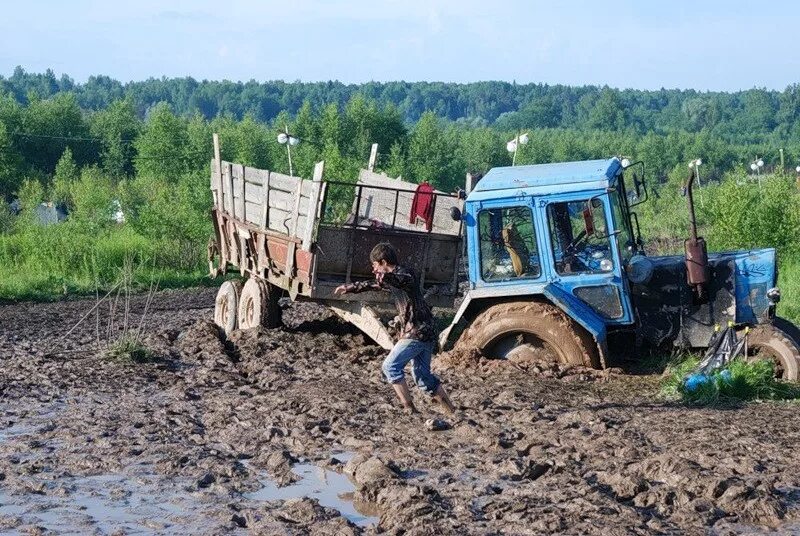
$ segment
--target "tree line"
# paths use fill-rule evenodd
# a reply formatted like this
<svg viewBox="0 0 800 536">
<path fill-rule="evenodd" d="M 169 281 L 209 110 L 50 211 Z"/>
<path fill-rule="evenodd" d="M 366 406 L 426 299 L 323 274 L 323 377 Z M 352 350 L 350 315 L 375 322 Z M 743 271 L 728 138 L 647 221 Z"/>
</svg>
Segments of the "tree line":
<svg viewBox="0 0 800 536">
<path fill-rule="evenodd" d="M 784 163 L 787 169 L 800 163 L 800 139 L 795 134 L 799 106 L 788 106 L 796 87 L 782 93 L 757 90 L 735 94 L 703 94 L 702 98 L 716 102 L 700 130 L 685 122 L 689 91 L 648 92 L 618 91 L 607 88 L 516 85 L 499 83 L 443 84 L 434 92 L 435 84 L 375 83 L 349 87 L 338 83 L 315 84 L 194 82 L 184 78 L 126 84 L 93 78 L 84 84 L 76 84 L 67 77 L 56 79 L 52 72 L 31 75 L 19 69 L 9 79 L 0 79 L 0 196 L 11 201 L 26 179 L 36 179 L 49 192 L 57 164 L 67 151 L 77 167 L 95 167 L 116 181 L 140 175 L 172 177 L 205 170 L 212 155 L 211 132 L 220 132 L 224 158 L 254 166 L 288 172 L 286 148 L 276 142 L 276 134 L 287 129 L 302 141 L 293 152 L 296 174 L 309 177 L 314 162 L 324 158 L 329 179 L 352 180 L 366 163 L 371 143 L 379 143 L 378 170 L 414 181 L 428 181 L 449 192 L 463 184 L 465 172 L 480 172 L 512 162 L 505 143 L 521 132 L 529 132 L 530 143 L 521 146 L 515 162 L 519 164 L 588 159 L 622 155 L 645 161 L 650 178 L 661 183 L 671 171 L 695 158 L 704 159 L 703 177 L 714 180 L 730 169 L 745 169 L 754 158 L 762 158 L 770 169 Z M 240 103 L 245 86 L 265 91 L 280 86 L 281 106 L 274 115 L 236 108 L 225 111 L 198 106 L 197 95 L 211 88 Z M 441 90 L 444 94 L 431 109 L 418 113 L 405 107 L 409 99 L 424 101 Z M 513 112 L 490 111 L 487 103 L 504 101 L 531 98 Z M 494 122 L 453 119 L 453 115 L 479 109 Z M 576 103 L 554 112 L 558 99 Z M 734 136 L 720 132 L 735 124 L 741 127 Z M 146 90 L 154 84 L 165 91 Z M 643 108 L 652 110 L 646 121 Z M 107 88 L 100 98 L 97 87 Z M 258 90 L 250 98 L 257 102 Z"/>
</svg>

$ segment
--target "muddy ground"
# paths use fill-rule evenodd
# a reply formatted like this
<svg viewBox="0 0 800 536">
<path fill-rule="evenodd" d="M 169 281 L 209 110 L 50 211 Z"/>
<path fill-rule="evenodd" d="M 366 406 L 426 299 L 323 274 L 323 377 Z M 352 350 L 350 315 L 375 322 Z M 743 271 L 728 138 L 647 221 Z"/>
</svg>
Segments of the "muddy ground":
<svg viewBox="0 0 800 536">
<path fill-rule="evenodd" d="M 107 305 L 69 332 L 95 301 L 0 306 L 0 533 L 134 534 L 139 533 L 388 534 L 679 534 L 800 533 L 800 422 L 797 403 L 755 403 L 733 408 L 690 408 L 658 400 L 658 377 L 610 374 L 521 363 L 484 362 L 472 355 L 441 355 L 434 364 L 460 409 L 457 418 L 446 417 L 415 389 L 420 415 L 403 415 L 379 374 L 383 351 L 325 311 L 312 305 L 294 304 L 285 311 L 286 328 L 235 333 L 227 342 L 211 323 L 214 289 L 158 292 L 143 327 L 146 343 L 158 359 L 148 364 L 105 358 L 97 346 L 109 330 Z M 139 295 L 129 304 L 128 331 L 136 329 L 147 297 Z M 332 488 L 323 493 L 301 486 L 311 475 Z M 444 418 L 450 429 L 428 431 L 425 420 Z M 124 307 L 119 306 L 113 333 L 124 331 Z"/>
</svg>

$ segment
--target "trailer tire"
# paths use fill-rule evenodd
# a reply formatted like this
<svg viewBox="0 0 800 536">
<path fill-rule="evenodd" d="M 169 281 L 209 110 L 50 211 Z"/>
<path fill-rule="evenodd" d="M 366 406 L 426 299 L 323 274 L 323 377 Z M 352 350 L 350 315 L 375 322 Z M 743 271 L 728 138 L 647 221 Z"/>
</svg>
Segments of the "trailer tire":
<svg viewBox="0 0 800 536">
<path fill-rule="evenodd" d="M 585 329 L 570 318 L 559 308 L 549 303 L 537 302 L 511 302 L 495 304 L 480 313 L 460 337 L 456 347 L 475 347 L 484 355 L 491 358 L 509 359 L 529 353 L 534 357 L 542 346 L 552 357 L 561 363 L 599 368 L 600 362 L 597 346 L 593 338 Z"/>
<path fill-rule="evenodd" d="M 771 325 L 763 325 L 754 327 L 748 335 L 748 353 L 747 360 L 751 362 L 766 358 L 774 361 L 776 368 L 776 378 L 787 381 L 797 381 L 800 367 L 800 348 L 786 333 Z"/>
<path fill-rule="evenodd" d="M 277 288 L 265 281 L 255 277 L 251 277 L 245 282 L 239 302 L 238 315 L 238 329 L 248 329 L 259 326 L 270 328 L 275 328 L 282 325 L 281 310 L 278 302 L 279 296 Z"/>
<path fill-rule="evenodd" d="M 242 291 L 242 282 L 239 280 L 232 280 L 223 282 L 216 296 L 214 314 L 214 323 L 228 335 L 236 329 L 237 325 L 237 318 L 239 302 Z"/>
</svg>

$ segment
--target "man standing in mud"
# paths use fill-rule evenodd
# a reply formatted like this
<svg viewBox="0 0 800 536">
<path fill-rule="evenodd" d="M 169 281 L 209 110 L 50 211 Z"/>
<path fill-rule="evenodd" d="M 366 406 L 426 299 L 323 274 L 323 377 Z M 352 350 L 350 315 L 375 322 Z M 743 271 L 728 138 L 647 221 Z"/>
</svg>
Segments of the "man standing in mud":
<svg viewBox="0 0 800 536">
<path fill-rule="evenodd" d="M 406 381 L 403 369 L 407 363 L 412 362 L 412 376 L 416 384 L 441 404 L 448 413 L 454 413 L 453 406 L 439 379 L 431 373 L 430 367 L 432 355 L 436 341 L 436 333 L 430 308 L 424 299 L 417 276 L 412 270 L 399 264 L 396 251 L 390 243 L 380 243 L 369 253 L 375 280 L 341 285 L 334 290 L 335 294 L 355 293 L 373 290 L 387 291 L 391 293 L 398 311 L 399 329 L 397 342 L 383 363 L 382 368 L 386 380 L 391 383 L 406 412 L 417 413 Z"/>
</svg>

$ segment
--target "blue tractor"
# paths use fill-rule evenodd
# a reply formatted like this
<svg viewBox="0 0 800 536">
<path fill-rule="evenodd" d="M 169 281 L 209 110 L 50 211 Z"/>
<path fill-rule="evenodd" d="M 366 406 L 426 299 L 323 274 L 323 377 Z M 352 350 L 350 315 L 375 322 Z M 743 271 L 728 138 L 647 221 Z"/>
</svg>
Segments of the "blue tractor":
<svg viewBox="0 0 800 536">
<path fill-rule="evenodd" d="M 607 368 L 620 349 L 677 347 L 707 349 L 721 326 L 747 334 L 746 359 L 773 359 L 777 376 L 787 380 L 797 380 L 800 366 L 800 330 L 790 322 L 775 315 L 780 293 L 777 287 L 776 252 L 772 248 L 707 254 L 703 238 L 697 236 L 692 198 L 693 173 L 686 184 L 690 221 L 690 238 L 685 241 L 685 256 L 645 256 L 637 215 L 631 210 L 647 198 L 643 164 L 613 158 L 604 160 L 494 168 L 481 179 L 467 197 L 462 212 L 455 208 L 452 217 L 464 221 L 468 254 L 469 289 L 450 326 L 442 334 L 440 342 L 444 348 L 450 345 L 477 347 L 485 356 L 510 359 L 548 355 L 564 363 Z"/>
</svg>

